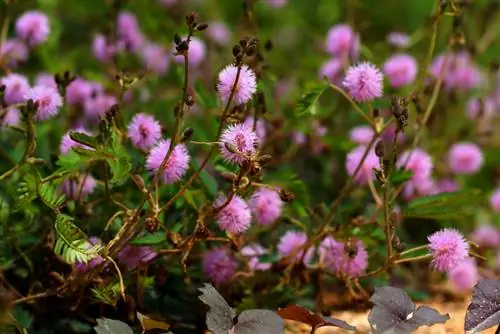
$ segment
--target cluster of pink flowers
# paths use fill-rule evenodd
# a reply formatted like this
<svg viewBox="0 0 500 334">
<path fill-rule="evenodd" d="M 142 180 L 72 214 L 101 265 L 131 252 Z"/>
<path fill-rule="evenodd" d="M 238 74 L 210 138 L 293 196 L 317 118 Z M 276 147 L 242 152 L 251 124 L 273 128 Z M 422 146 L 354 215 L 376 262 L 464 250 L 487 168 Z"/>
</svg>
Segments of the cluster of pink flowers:
<svg viewBox="0 0 500 334">
<path fill-rule="evenodd" d="M 438 56 L 431 65 L 429 69 L 430 74 L 436 79 L 442 77 L 443 79 L 444 85 L 447 90 L 468 91 L 477 87 L 483 83 L 483 76 L 477 66 L 476 66 L 467 52 L 460 52 L 456 53 L 445 53 Z"/>
<path fill-rule="evenodd" d="M 320 258 L 321 258 L 326 269 L 339 276 L 356 277 L 362 275 L 368 266 L 368 254 L 363 244 L 359 239 L 349 244 L 337 241 L 332 237 L 326 237 L 321 243 L 319 250 Z"/>
</svg>

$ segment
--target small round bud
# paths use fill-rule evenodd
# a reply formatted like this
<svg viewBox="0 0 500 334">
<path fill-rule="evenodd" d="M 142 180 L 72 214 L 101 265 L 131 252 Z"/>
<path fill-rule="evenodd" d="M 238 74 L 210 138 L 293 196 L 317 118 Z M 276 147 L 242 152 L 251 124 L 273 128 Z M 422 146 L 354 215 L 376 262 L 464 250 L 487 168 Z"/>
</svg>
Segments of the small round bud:
<svg viewBox="0 0 500 334">
<path fill-rule="evenodd" d="M 380 158 L 384 157 L 385 153 L 384 141 L 380 140 L 376 143 L 375 148 L 375 152 L 376 156 Z"/>
<path fill-rule="evenodd" d="M 270 39 L 266 41 L 264 45 L 264 49 L 269 52 L 270 51 L 273 49 L 273 44 L 271 40 Z"/>
<path fill-rule="evenodd" d="M 380 116 L 380 108 L 374 108 L 373 111 L 373 115 L 376 119 L 377 118 Z"/>
<path fill-rule="evenodd" d="M 234 45 L 233 50 L 232 48 L 232 53 L 234 57 L 237 57 L 241 52 L 241 47 L 238 45 Z"/>
<path fill-rule="evenodd" d="M 202 31 L 208 28 L 208 24 L 204 23 L 197 25 L 196 29 L 199 31 Z"/>
<path fill-rule="evenodd" d="M 255 54 L 257 51 L 257 49 L 255 45 L 253 45 L 249 47 L 246 52 L 246 55 L 250 57 L 251 56 L 255 55 Z"/>
<path fill-rule="evenodd" d="M 294 200 L 295 198 L 295 194 L 292 192 L 284 189 L 280 189 L 279 191 L 279 195 L 282 201 L 286 202 L 290 202 Z"/>
<path fill-rule="evenodd" d="M 258 158 L 258 162 L 262 165 L 265 165 L 269 163 L 272 159 L 272 155 L 266 154 L 264 155 L 263 155 Z"/>
<path fill-rule="evenodd" d="M 243 48 L 245 48 L 247 45 L 247 40 L 245 39 L 243 39 L 239 41 L 239 45 Z"/>
<path fill-rule="evenodd" d="M 174 38 L 174 42 L 177 46 L 178 45 L 182 42 L 182 40 L 180 36 L 178 33 L 175 33 Z"/>
<path fill-rule="evenodd" d="M 190 140 L 194 132 L 194 129 L 190 127 L 184 131 L 184 132 L 181 139 L 181 142 L 185 142 Z"/>
<path fill-rule="evenodd" d="M 59 73 L 58 73 L 54 75 L 54 80 L 55 82 L 58 86 L 62 84 L 62 79 Z"/>
</svg>

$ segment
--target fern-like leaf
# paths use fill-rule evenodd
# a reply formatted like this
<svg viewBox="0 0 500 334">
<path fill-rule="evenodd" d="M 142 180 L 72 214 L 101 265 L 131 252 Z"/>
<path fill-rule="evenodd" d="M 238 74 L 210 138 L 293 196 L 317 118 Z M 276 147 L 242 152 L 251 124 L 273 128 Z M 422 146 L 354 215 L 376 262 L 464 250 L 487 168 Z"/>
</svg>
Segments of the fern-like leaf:
<svg viewBox="0 0 500 334">
<path fill-rule="evenodd" d="M 79 229 L 73 222 L 73 218 L 59 213 L 56 218 L 55 229 L 57 236 L 54 248 L 54 252 L 62 257 L 66 261 L 69 263 L 74 263 L 78 262 L 85 263 L 98 256 L 99 251 L 103 248 L 98 245 L 93 245 L 89 242 L 87 237 L 84 232 Z"/>
<path fill-rule="evenodd" d="M 112 284 L 105 286 L 103 285 L 97 286 L 91 290 L 94 297 L 98 300 L 104 303 L 115 307 L 118 301 L 121 297 L 120 290 L 120 286 L 117 282 L 116 284 Z"/>
</svg>

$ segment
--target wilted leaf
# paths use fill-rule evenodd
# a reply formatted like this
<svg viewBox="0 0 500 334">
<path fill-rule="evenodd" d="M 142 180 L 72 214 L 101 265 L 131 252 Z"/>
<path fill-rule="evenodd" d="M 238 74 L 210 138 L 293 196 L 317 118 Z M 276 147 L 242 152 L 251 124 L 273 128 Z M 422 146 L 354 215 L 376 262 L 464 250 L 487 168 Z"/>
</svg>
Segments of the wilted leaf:
<svg viewBox="0 0 500 334">
<path fill-rule="evenodd" d="M 229 306 L 225 300 L 211 284 L 204 283 L 204 287 L 198 289 L 202 293 L 199 297 L 199 299 L 211 308 L 208 312 L 206 321 L 208 329 L 212 331 L 215 334 L 226 334 L 233 326 L 233 320 L 237 313 Z"/>
<path fill-rule="evenodd" d="M 162 321 L 154 320 L 144 315 L 139 312 L 136 312 L 137 316 L 137 318 L 140 322 L 144 332 L 154 329 L 159 329 L 168 330 L 170 327 L 170 325 Z"/>
<path fill-rule="evenodd" d="M 295 116 L 302 116 L 306 114 L 315 115 L 317 112 L 317 103 L 320 97 L 328 87 L 328 85 L 323 83 L 322 84 L 318 84 L 308 91 L 304 93 L 300 99 L 297 103 L 295 110 Z"/>
<path fill-rule="evenodd" d="M 134 334 L 134 333 L 131 327 L 125 323 L 121 321 L 105 318 L 101 318 L 97 320 L 98 325 L 93 328 L 99 334 Z"/>
<path fill-rule="evenodd" d="M 483 279 L 475 286 L 471 302 L 467 309 L 465 320 L 465 331 L 468 333 L 477 333 L 496 325 L 500 324 L 500 279 Z"/>
<path fill-rule="evenodd" d="M 375 292 L 369 300 L 375 305 L 370 312 L 368 320 L 374 334 L 408 334 L 413 333 L 419 326 L 430 326 L 437 323 L 443 323 L 449 319 L 448 314 L 444 315 L 439 314 L 436 310 L 425 306 L 421 306 L 417 308 L 406 292 L 401 289 L 393 287 L 376 288 Z"/>
<path fill-rule="evenodd" d="M 284 332 L 284 322 L 282 318 L 278 316 L 275 312 L 269 310 L 257 309 L 251 310 L 246 310 L 239 314 L 237 318 L 237 322 L 233 329 L 235 334 L 274 333 L 278 334 Z"/>
<path fill-rule="evenodd" d="M 352 326 L 346 322 L 341 320 L 329 317 L 323 317 L 308 310 L 298 305 L 290 305 L 282 309 L 278 309 L 276 313 L 284 319 L 296 321 L 311 325 L 313 334 L 317 328 L 327 326 L 333 326 L 343 328 L 343 329 L 355 331 L 356 327 Z"/>
</svg>

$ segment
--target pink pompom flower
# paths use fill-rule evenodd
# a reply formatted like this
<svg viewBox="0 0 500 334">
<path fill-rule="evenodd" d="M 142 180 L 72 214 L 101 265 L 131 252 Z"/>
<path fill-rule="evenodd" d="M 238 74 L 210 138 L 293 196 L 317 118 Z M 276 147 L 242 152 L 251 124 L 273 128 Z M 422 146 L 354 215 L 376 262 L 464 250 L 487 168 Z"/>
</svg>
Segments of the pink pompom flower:
<svg viewBox="0 0 500 334">
<path fill-rule="evenodd" d="M 440 180 L 436 183 L 436 191 L 440 193 L 442 193 L 455 192 L 459 190 L 459 184 L 454 180 L 449 178 L 445 178 Z"/>
<path fill-rule="evenodd" d="M 258 271 L 256 270 L 264 271 L 270 269 L 272 264 L 268 262 L 261 262 L 260 257 L 268 254 L 270 252 L 260 244 L 254 243 L 256 244 L 250 244 L 242 248 L 240 252 L 242 255 L 248 259 L 248 265 L 251 270 Z"/>
<path fill-rule="evenodd" d="M 216 21 L 218 22 L 213 22 L 208 24 L 207 33 L 208 36 L 216 43 L 220 45 L 226 45 L 230 42 L 231 38 L 231 33 L 227 26 L 224 22 L 220 21 Z"/>
<path fill-rule="evenodd" d="M 361 167 L 355 177 L 355 181 L 359 184 L 365 184 L 374 179 L 374 175 L 373 168 L 380 168 L 379 158 L 375 154 L 374 150 L 372 148 L 368 154 Z M 361 162 L 363 157 L 366 150 L 366 146 L 359 146 L 350 152 L 349 152 L 346 158 L 346 168 L 347 172 L 351 177 L 355 172 L 358 166 Z"/>
<path fill-rule="evenodd" d="M 42 72 L 37 75 L 35 79 L 35 86 L 43 86 L 50 87 L 54 89 L 58 89 L 58 87 L 54 79 L 54 76 L 48 73 Z"/>
<path fill-rule="evenodd" d="M 434 269 L 441 272 L 448 272 L 461 262 L 468 257 L 469 248 L 470 246 L 461 233 L 454 229 L 446 228 L 432 234 L 428 238 L 429 243 L 428 246 L 431 254 L 433 258 L 431 264 Z"/>
<path fill-rule="evenodd" d="M 479 275 L 477 266 L 475 260 L 471 258 L 467 258 L 458 264 L 448 272 L 448 277 L 450 281 L 457 290 L 462 291 L 471 291 L 478 282 L 479 280 Z"/>
<path fill-rule="evenodd" d="M 476 65 L 473 63 L 469 54 L 465 52 L 453 53 L 448 52 L 438 56 L 431 65 L 429 69 L 430 74 L 436 79 L 443 76 L 444 85 L 447 90 L 468 91 L 480 85 L 483 81 L 483 77 Z"/>
<path fill-rule="evenodd" d="M 57 115 L 59 111 L 63 104 L 63 100 L 57 89 L 51 87 L 43 86 L 35 86 L 27 91 L 24 96 L 24 100 L 27 101 L 31 99 L 37 105 L 36 120 L 46 120 L 53 117 Z"/>
<path fill-rule="evenodd" d="M 372 64 L 368 62 L 363 62 L 357 65 L 349 67 L 344 78 L 343 85 L 346 87 L 349 94 L 353 99 L 359 102 L 364 102 L 371 101 L 382 96 L 383 92 L 383 76 L 379 69 L 378 69 Z"/>
<path fill-rule="evenodd" d="M 20 62 L 26 61 L 29 55 L 29 51 L 25 44 L 21 40 L 17 39 L 7 39 L 4 43 L 0 45 L 0 57 L 3 61 L 5 63 L 10 67 L 15 67 Z"/>
<path fill-rule="evenodd" d="M 326 51 L 335 57 L 357 59 L 359 54 L 359 50 L 360 44 L 359 35 L 355 33 L 349 25 L 345 24 L 338 24 L 329 29 L 327 33 L 326 44 Z"/>
<path fill-rule="evenodd" d="M 103 117 L 108 110 L 114 105 L 118 102 L 115 96 L 110 95 L 106 94 L 101 94 L 99 93 L 95 96 L 91 96 L 84 101 L 84 110 L 86 118 L 91 122 L 95 123 L 99 121 L 101 117 Z"/>
<path fill-rule="evenodd" d="M 412 84 L 414 81 L 418 72 L 418 66 L 415 58 L 407 54 L 396 54 L 391 57 L 384 63 L 383 68 L 383 72 L 387 77 L 391 86 L 395 88 L 398 88 Z"/>
<path fill-rule="evenodd" d="M 262 118 L 258 118 L 255 122 L 255 120 L 253 116 L 248 116 L 243 123 L 253 130 L 255 127 L 255 131 L 257 138 L 257 144 L 262 145 L 264 142 L 267 134 L 266 123 Z"/>
<path fill-rule="evenodd" d="M 147 70 L 151 71 L 157 74 L 163 74 L 167 73 L 169 66 L 169 59 L 167 54 L 164 48 L 160 45 L 158 45 L 153 43 L 149 43 L 141 48 L 141 56 L 144 64 Z"/>
<path fill-rule="evenodd" d="M 303 262 L 307 267 L 310 263 L 314 254 L 314 247 L 308 248 L 304 254 L 304 250 L 298 250 L 307 244 L 308 240 L 307 235 L 303 232 L 296 231 L 290 230 L 285 233 L 280 239 L 277 249 L 279 254 L 281 258 L 286 258 L 295 254 L 295 256 L 291 258 L 293 262 L 299 262 L 303 257 Z"/>
<path fill-rule="evenodd" d="M 180 180 L 184 175 L 188 168 L 190 157 L 187 149 L 184 144 L 177 144 L 173 150 L 172 153 L 166 163 L 160 179 L 166 184 L 172 184 Z M 165 140 L 160 140 L 151 150 L 147 158 L 146 163 L 147 169 L 153 173 L 156 173 L 160 167 L 163 160 L 167 155 L 171 142 L 170 138 Z"/>
<path fill-rule="evenodd" d="M 494 190 L 494 191 L 491 195 L 489 200 L 491 209 L 496 212 L 500 212 L 500 188 L 498 188 Z"/>
<path fill-rule="evenodd" d="M 92 50 L 94 57 L 98 60 L 102 62 L 107 62 L 111 60 L 115 55 L 117 50 L 116 46 L 110 43 L 103 34 L 95 34 L 93 40 L 92 46 Z"/>
<path fill-rule="evenodd" d="M 224 68 L 219 74 L 217 88 L 218 94 L 223 103 L 227 103 L 231 95 L 233 87 L 235 86 L 233 98 L 232 102 L 236 105 L 245 104 L 251 100 L 257 89 L 257 83 L 255 73 L 246 65 L 242 65 L 238 81 L 235 85 L 238 69 L 236 66 L 231 64 Z"/>
<path fill-rule="evenodd" d="M 19 38 L 26 41 L 30 46 L 34 46 L 39 45 L 43 43 L 47 40 L 50 33 L 49 19 L 42 11 L 33 10 L 26 12 L 17 19 L 15 26 L 16 33 Z"/>
<path fill-rule="evenodd" d="M 239 165 L 246 161 L 248 156 L 254 155 L 256 151 L 257 139 L 257 135 L 250 127 L 243 123 L 237 123 L 229 126 L 223 131 L 219 140 L 219 146 L 221 154 L 226 161 Z M 231 151 L 227 149 L 228 145 L 231 149 Z"/>
<path fill-rule="evenodd" d="M 407 35 L 403 33 L 399 32 L 392 32 L 387 35 L 387 42 L 391 45 L 400 48 L 405 48 L 409 46 L 410 42 L 410 37 Z"/>
<path fill-rule="evenodd" d="M 481 168 L 484 162 L 483 154 L 480 148 L 476 144 L 469 142 L 462 142 L 453 145 L 450 149 L 448 155 L 448 164 L 450 168 L 454 173 L 459 174 L 473 174 L 478 172 Z"/>
<path fill-rule="evenodd" d="M 4 101 L 8 104 L 15 104 L 24 102 L 24 97 L 30 88 L 28 80 L 25 76 L 15 73 L 10 73 L 0 79 L 0 84 L 5 86 L 4 97 Z"/>
<path fill-rule="evenodd" d="M 261 188 L 253 193 L 249 204 L 252 214 L 259 224 L 266 226 L 272 224 L 278 219 L 281 214 L 283 203 L 278 193 L 274 190 L 267 188 Z"/>
<path fill-rule="evenodd" d="M 158 254 L 154 251 L 152 247 L 148 246 L 135 246 L 127 245 L 118 253 L 117 258 L 120 263 L 124 265 L 127 270 L 133 270 L 150 262 L 157 257 Z"/>
<path fill-rule="evenodd" d="M 206 251 L 203 257 L 203 261 L 202 266 L 205 276 L 209 278 L 213 283 L 217 284 L 221 284 L 229 282 L 236 272 L 238 265 L 237 261 L 227 248 L 214 248 Z"/>
<path fill-rule="evenodd" d="M 350 140 L 360 145 L 368 145 L 371 141 L 372 140 L 375 133 L 374 132 L 371 126 L 358 126 L 353 128 L 350 130 L 349 135 Z"/>
<path fill-rule="evenodd" d="M 214 206 L 216 210 L 219 209 L 216 215 L 217 222 L 220 229 L 235 234 L 240 234 L 248 230 L 251 224 L 251 211 L 246 201 L 237 195 L 234 195 L 226 206 L 227 197 L 221 196 L 215 201 Z M 220 209 L 223 205 L 226 205 L 221 209 Z"/>
<path fill-rule="evenodd" d="M 142 45 L 144 41 L 144 37 L 140 29 L 136 16 L 131 12 L 127 11 L 123 11 L 119 13 L 117 20 L 117 34 L 119 41 L 125 44 L 127 49 L 134 52 L 138 50 Z"/>
<path fill-rule="evenodd" d="M 487 118 L 493 115 L 496 109 L 494 98 L 488 97 L 482 100 L 476 98 L 472 98 L 467 102 L 466 109 L 466 114 L 469 119 L 476 120 L 480 118 Z"/>
<path fill-rule="evenodd" d="M 332 58 L 326 62 L 320 67 L 319 72 L 319 77 L 322 81 L 325 76 L 330 82 L 337 83 L 340 81 L 343 67 L 343 66 L 340 60 L 336 58 Z"/>
<path fill-rule="evenodd" d="M 66 102 L 71 105 L 83 105 L 86 100 L 92 95 L 94 87 L 91 84 L 91 83 L 81 78 L 77 78 L 69 84 L 66 90 Z"/>
<path fill-rule="evenodd" d="M 494 248 L 500 246 L 500 231 L 494 226 L 490 224 L 482 224 L 475 229 L 470 235 L 470 239 L 480 246 L 487 248 Z"/>
<path fill-rule="evenodd" d="M 64 180 L 60 187 L 61 191 L 69 198 L 75 200 L 81 200 L 85 199 L 94 192 L 94 190 L 97 184 L 96 180 L 89 174 L 79 176 L 77 179 L 71 178 Z"/>
<path fill-rule="evenodd" d="M 70 136 L 70 131 L 69 131 L 63 135 L 59 148 L 62 155 L 64 155 L 68 154 L 71 149 L 75 147 L 79 147 L 91 150 L 92 148 L 86 146 L 77 142 L 73 141 Z M 89 135 L 91 135 L 92 134 L 88 131 L 82 128 L 75 128 L 75 129 L 71 131 L 76 132 L 83 133 Z"/>
<path fill-rule="evenodd" d="M 189 67 L 197 67 L 205 60 L 206 54 L 206 47 L 204 42 L 200 39 L 196 37 L 191 37 L 189 45 L 188 54 Z M 178 64 L 184 64 L 184 58 L 181 54 L 173 57 L 174 62 Z M 184 40 L 188 37 L 184 35 L 183 40 Z M 173 52 L 176 52 L 175 47 Z"/>
<path fill-rule="evenodd" d="M 144 113 L 139 113 L 134 116 L 131 121 L 127 128 L 128 132 L 127 131 L 128 136 L 131 140 L 134 146 L 142 150 L 147 150 L 151 148 L 161 137 L 161 126 L 159 122 L 151 115 Z"/>
<path fill-rule="evenodd" d="M 426 180 L 430 179 L 434 166 L 432 161 L 432 157 L 426 152 L 420 148 L 416 148 L 416 149 L 403 152 L 398 159 L 397 166 L 400 168 L 404 167 L 407 171 L 408 170 L 412 172 L 412 176 L 410 180 L 417 183 L 422 180 Z"/>
<path fill-rule="evenodd" d="M 332 272 L 340 276 L 357 277 L 363 274 L 368 266 L 368 254 L 362 242 L 358 240 L 348 244 L 336 241 L 333 237 L 326 237 L 321 243 L 319 249 L 320 256 L 326 268 Z"/>
<path fill-rule="evenodd" d="M 4 113 L 0 113 L 0 126 L 16 126 L 20 124 L 21 118 L 21 114 L 19 109 L 11 106 L 4 109 Z"/>
</svg>

